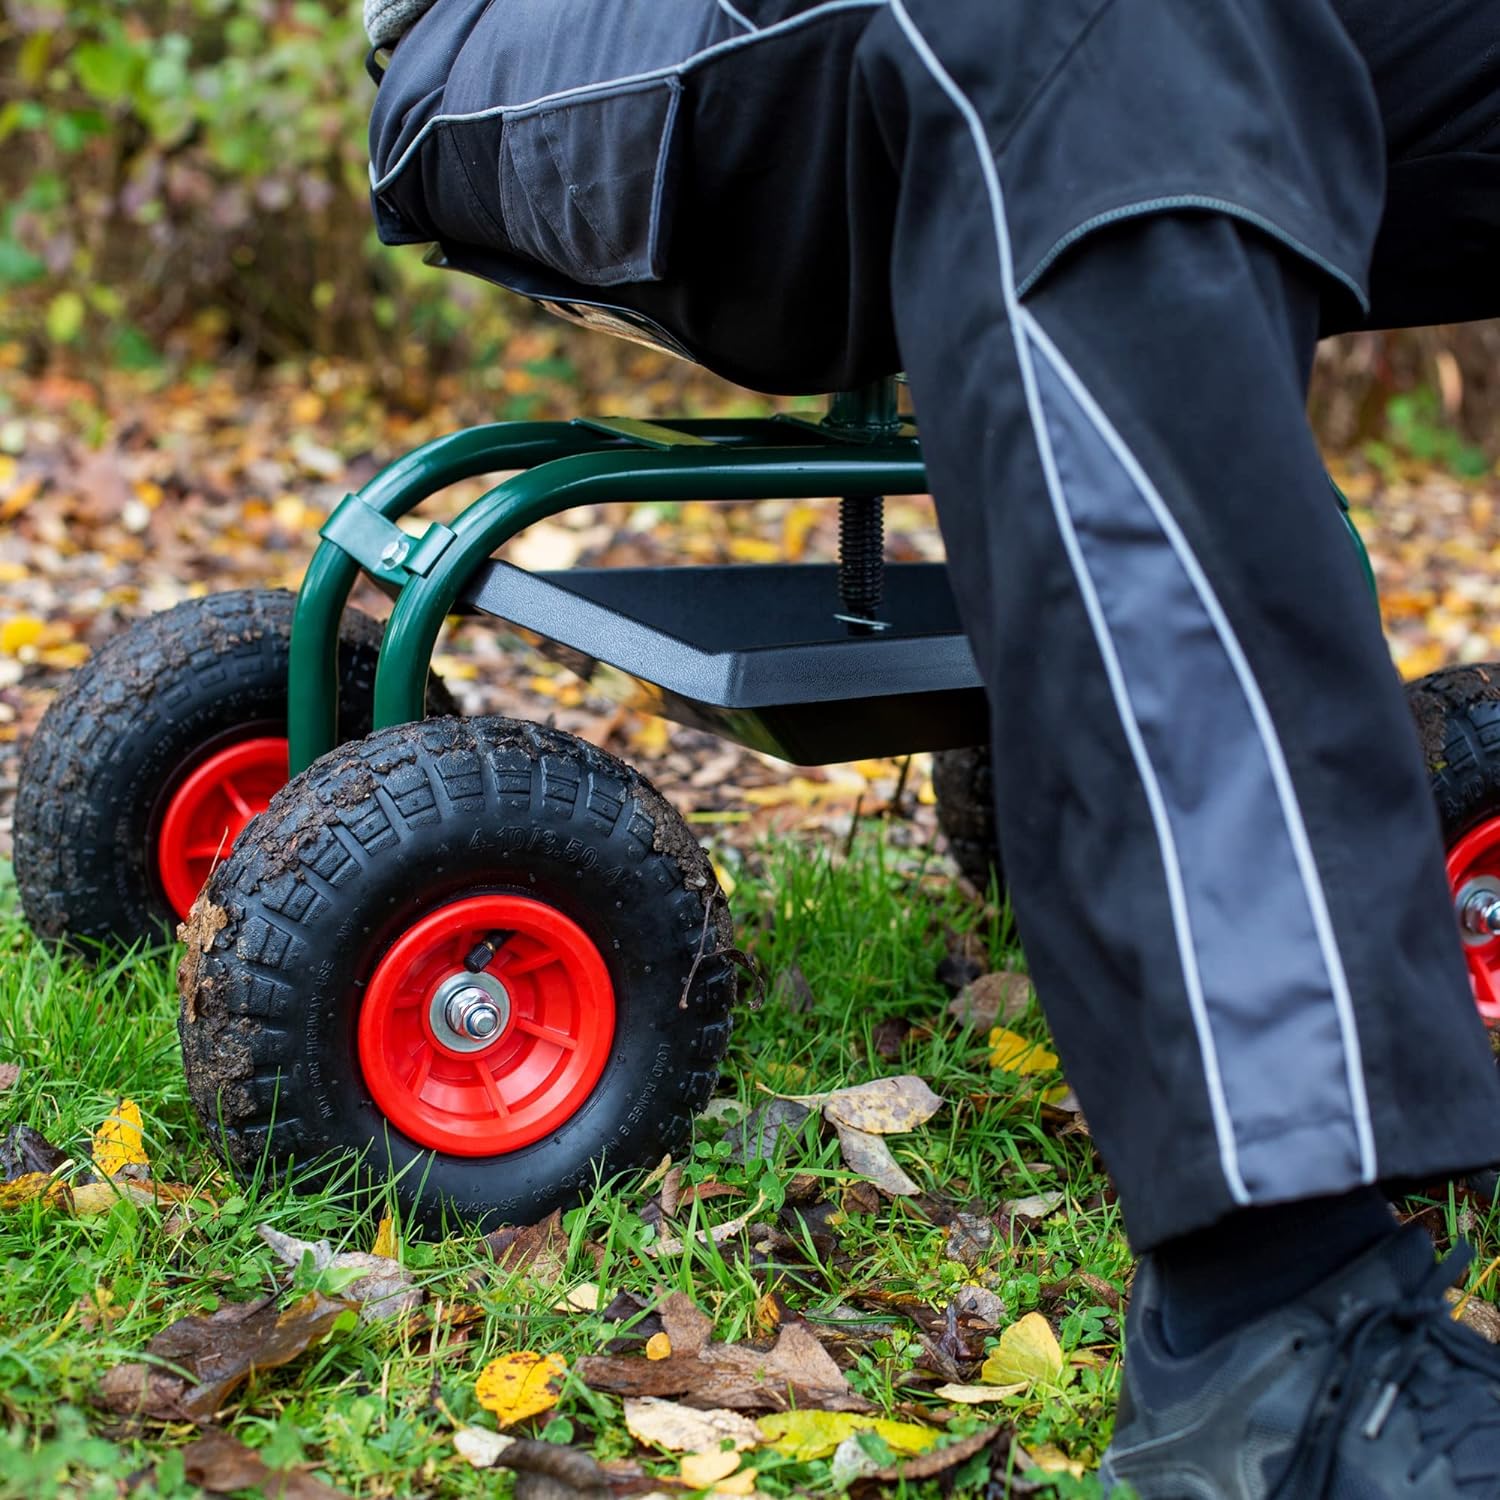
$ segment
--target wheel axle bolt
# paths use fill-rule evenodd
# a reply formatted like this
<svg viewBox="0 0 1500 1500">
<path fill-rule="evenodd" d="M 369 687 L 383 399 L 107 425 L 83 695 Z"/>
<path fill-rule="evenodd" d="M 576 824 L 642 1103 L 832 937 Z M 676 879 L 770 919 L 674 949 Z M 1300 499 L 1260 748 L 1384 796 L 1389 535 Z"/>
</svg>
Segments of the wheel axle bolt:
<svg viewBox="0 0 1500 1500">
<path fill-rule="evenodd" d="M 456 1033 L 476 1041 L 488 1040 L 498 1032 L 502 1023 L 500 1011 L 488 993 L 476 986 L 459 991 L 448 1000 L 445 1010 L 445 1018 L 450 1028 Z"/>
<path fill-rule="evenodd" d="M 1462 906 L 1462 924 L 1469 933 L 1487 936 L 1500 933 L 1500 892 L 1482 889 L 1471 894 Z"/>
</svg>

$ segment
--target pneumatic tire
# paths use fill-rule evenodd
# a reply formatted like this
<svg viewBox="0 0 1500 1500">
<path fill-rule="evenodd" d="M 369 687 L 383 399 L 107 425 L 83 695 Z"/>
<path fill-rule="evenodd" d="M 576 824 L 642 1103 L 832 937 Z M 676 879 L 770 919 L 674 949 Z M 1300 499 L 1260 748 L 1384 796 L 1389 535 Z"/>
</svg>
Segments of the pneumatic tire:
<svg viewBox="0 0 1500 1500">
<path fill-rule="evenodd" d="M 933 782 L 939 825 L 946 837 L 950 853 L 961 871 L 982 895 L 988 892 L 992 878 L 1003 899 L 1005 883 L 996 827 L 991 748 L 987 745 L 935 753 L 933 767 Z"/>
<path fill-rule="evenodd" d="M 110 641 L 74 673 L 48 709 L 22 757 L 15 817 L 15 868 L 25 915 L 39 937 L 124 945 L 165 937 L 183 916 L 218 850 L 211 834 L 201 856 L 163 859 L 164 836 L 212 816 L 214 767 L 236 767 L 230 786 L 248 819 L 284 779 L 289 646 L 295 596 L 282 590 L 247 590 L 208 595 L 145 619 Z M 346 735 L 363 736 L 370 728 L 381 625 L 352 608 L 344 614 L 340 636 L 341 727 Z M 428 696 L 435 711 L 450 711 L 451 699 L 434 678 Z M 184 809 L 178 800 L 196 784 L 201 806 Z"/>
<path fill-rule="evenodd" d="M 279 793 L 206 886 L 187 929 L 180 1030 L 191 1096 L 202 1120 L 238 1173 L 361 1158 L 375 1182 L 393 1178 L 402 1205 L 430 1225 L 445 1218 L 526 1223 L 579 1199 L 600 1176 L 655 1162 L 688 1141 L 693 1117 L 710 1099 L 729 1035 L 736 982 L 732 926 L 710 862 L 679 815 L 633 769 L 573 736 L 501 718 L 439 719 L 384 731 L 325 757 Z M 440 998 L 473 981 L 490 984 L 503 1028 L 483 1042 L 451 1032 Z"/>
<path fill-rule="evenodd" d="M 1500 893 L 1500 664 L 1474 664 L 1443 669 L 1408 684 L 1408 699 L 1417 727 L 1442 830 L 1449 880 L 1458 910 L 1468 895 L 1484 887 Z M 1492 1028 L 1500 1024 L 1500 937 L 1463 931 L 1464 949 L 1480 1014 Z"/>
</svg>

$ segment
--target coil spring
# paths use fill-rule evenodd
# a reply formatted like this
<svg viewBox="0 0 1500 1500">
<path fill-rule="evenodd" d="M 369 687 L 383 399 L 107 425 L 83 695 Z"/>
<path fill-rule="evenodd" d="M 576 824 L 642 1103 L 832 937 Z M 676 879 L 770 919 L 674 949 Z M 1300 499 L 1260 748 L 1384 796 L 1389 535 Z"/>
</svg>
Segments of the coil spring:
<svg viewBox="0 0 1500 1500">
<path fill-rule="evenodd" d="M 882 604 L 884 584 L 884 549 L 883 498 L 878 496 L 846 497 L 841 501 L 839 587 L 843 613 L 864 620 L 874 620 Z"/>
</svg>

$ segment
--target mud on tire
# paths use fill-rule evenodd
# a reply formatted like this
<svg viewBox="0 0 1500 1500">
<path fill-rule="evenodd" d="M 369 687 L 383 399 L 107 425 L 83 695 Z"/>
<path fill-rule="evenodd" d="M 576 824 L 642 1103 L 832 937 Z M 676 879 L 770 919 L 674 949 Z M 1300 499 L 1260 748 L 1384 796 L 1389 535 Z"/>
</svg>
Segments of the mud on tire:
<svg viewBox="0 0 1500 1500">
<path fill-rule="evenodd" d="M 289 645 L 295 597 L 284 590 L 225 592 L 189 601 L 138 623 L 109 642 L 73 675 L 46 712 L 22 759 L 15 819 L 15 866 L 25 915 L 38 936 L 120 943 L 164 937 L 177 922 L 155 866 L 156 835 L 167 795 L 206 753 L 242 737 L 285 734 Z M 341 729 L 346 736 L 368 733 L 382 628 L 376 621 L 351 608 L 343 618 L 340 635 Z M 428 695 L 435 712 L 451 711 L 451 700 L 434 678 Z"/>
<path fill-rule="evenodd" d="M 396 1175 L 400 1200 L 429 1223 L 443 1216 L 527 1223 L 589 1190 L 597 1175 L 655 1162 L 687 1141 L 693 1116 L 709 1101 L 729 1036 L 736 983 L 730 919 L 709 861 L 685 824 L 641 776 L 614 758 L 566 734 L 499 718 L 444 719 L 386 730 L 324 758 L 277 795 L 206 887 L 189 925 L 180 1031 L 193 1104 L 232 1165 L 244 1175 L 265 1158 L 275 1171 L 356 1151 L 375 1178 Z M 606 965 L 614 993 L 615 1031 L 604 1070 L 586 1100 L 545 1138 L 500 1155 L 475 1158 L 431 1149 L 405 1135 L 378 1109 L 360 1064 L 359 1016 L 370 978 L 398 938 L 438 910 L 470 896 L 507 893 L 545 902 L 581 927 Z"/>
<path fill-rule="evenodd" d="M 287 733 L 287 671 L 295 597 L 280 589 L 244 589 L 190 600 L 131 625 L 77 670 L 46 711 L 23 756 L 15 817 L 15 868 L 28 923 L 41 938 L 129 943 L 166 936 L 177 921 L 156 869 L 156 836 L 168 792 L 207 752 L 239 739 Z M 352 608 L 338 629 L 342 733 L 369 733 L 382 625 Z M 428 689 L 433 712 L 453 711 L 447 689 L 434 677 Z"/>
</svg>

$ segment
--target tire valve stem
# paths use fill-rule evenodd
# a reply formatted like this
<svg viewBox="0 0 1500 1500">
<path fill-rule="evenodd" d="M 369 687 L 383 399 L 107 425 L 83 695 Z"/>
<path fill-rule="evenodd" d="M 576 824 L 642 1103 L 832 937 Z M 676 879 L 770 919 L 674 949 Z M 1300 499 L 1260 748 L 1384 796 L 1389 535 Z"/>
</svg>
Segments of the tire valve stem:
<svg viewBox="0 0 1500 1500">
<path fill-rule="evenodd" d="M 464 960 L 464 968 L 471 973 L 481 973 L 492 963 L 498 952 L 514 935 L 513 931 L 499 930 L 487 934 L 469 953 Z"/>
<path fill-rule="evenodd" d="M 1468 896 L 1461 907 L 1461 921 L 1465 930 L 1474 935 L 1490 936 L 1500 932 L 1500 890 L 1481 888 Z"/>
</svg>

